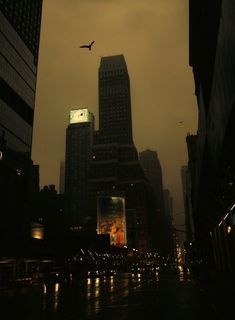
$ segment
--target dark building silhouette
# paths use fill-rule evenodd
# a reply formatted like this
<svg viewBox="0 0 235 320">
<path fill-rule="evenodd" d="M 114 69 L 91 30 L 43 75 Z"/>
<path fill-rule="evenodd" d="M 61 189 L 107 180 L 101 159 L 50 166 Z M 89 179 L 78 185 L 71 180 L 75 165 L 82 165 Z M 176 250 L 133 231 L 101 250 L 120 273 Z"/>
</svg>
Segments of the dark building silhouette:
<svg viewBox="0 0 235 320">
<path fill-rule="evenodd" d="M 153 151 L 148 149 L 139 153 L 139 157 L 140 163 L 143 169 L 145 174 L 154 190 L 154 193 L 156 198 L 156 202 L 158 214 L 159 216 L 164 217 L 164 211 L 163 190 L 163 186 L 162 171 L 160 162 L 156 151 Z"/>
<path fill-rule="evenodd" d="M 60 194 L 64 194 L 65 182 L 65 161 L 62 161 L 61 159 L 60 164 L 60 173 L 59 186 L 59 190 Z"/>
<path fill-rule="evenodd" d="M 148 238 L 148 233 L 146 217 L 147 199 L 146 180 L 138 159 L 138 155 L 132 137 L 131 102 L 129 77 L 125 60 L 123 55 L 118 55 L 101 58 L 99 70 L 99 130 L 95 136 L 95 142 L 93 148 L 90 181 L 91 194 L 92 214 L 93 220 L 95 225 L 97 207 L 96 199 L 98 195 L 104 194 L 121 195 L 125 197 L 126 209 L 127 231 L 128 246 L 143 248 L 147 248 Z"/>
<path fill-rule="evenodd" d="M 26 226 L 29 218 L 26 214 L 26 207 L 28 188 L 28 183 L 31 167 L 31 152 L 35 99 L 38 55 L 41 19 L 42 0 L 32 1 L 28 0 L 22 1 L 10 1 L 0 0 L 0 23 L 1 27 L 0 32 L 0 192 L 1 202 L 0 225 L 0 234 L 5 240 L 4 246 L 9 245 L 9 253 L 13 250 L 17 251 L 18 239 L 26 235 L 27 231 Z"/>
<path fill-rule="evenodd" d="M 187 165 L 181 167 L 182 190 L 183 192 L 184 211 L 185 217 L 184 215 L 185 227 L 185 241 L 187 244 L 191 243 L 194 239 L 194 227 L 192 207 L 192 200 L 191 196 L 192 186 L 190 172 Z"/>
<path fill-rule="evenodd" d="M 154 200 L 154 211 L 153 215 L 148 223 L 152 226 L 151 229 L 152 239 L 154 239 L 155 247 L 160 253 L 165 255 L 167 250 L 165 245 L 166 243 L 166 236 L 169 230 L 166 229 L 166 219 L 164 207 L 163 191 L 163 187 L 162 172 L 161 165 L 156 151 L 153 151 L 148 149 L 139 153 L 139 157 L 140 163 L 145 175 L 149 182 L 152 192 Z"/>
<path fill-rule="evenodd" d="M 34 219 L 34 214 L 36 209 L 39 191 L 40 191 L 40 182 L 39 165 L 34 165 L 33 162 L 30 168 L 29 180 L 28 187 L 29 185 L 28 196 L 28 200 L 27 202 L 28 210 L 30 213 L 30 218 Z"/>
<path fill-rule="evenodd" d="M 55 185 L 51 184 L 53 185 L 45 186 L 40 190 L 38 197 L 37 212 L 37 217 L 33 220 L 36 222 L 42 223 L 45 229 L 45 239 L 50 240 L 58 234 L 63 231 L 63 199 L 62 195 L 58 194 L 57 190 L 55 189 Z"/>
<path fill-rule="evenodd" d="M 150 190 L 149 191 L 152 195 L 153 199 L 152 204 L 154 204 L 154 208 L 151 213 L 151 215 L 148 215 L 151 236 L 152 240 L 153 248 L 162 254 L 165 254 L 165 236 L 164 238 L 165 232 L 164 210 L 163 199 L 163 193 L 162 174 L 160 162 L 156 151 L 149 150 L 145 150 L 139 153 L 139 157 L 140 163 L 146 177 L 149 182 L 150 186 Z"/>
<path fill-rule="evenodd" d="M 173 198 L 170 193 L 169 189 L 164 189 L 163 192 L 164 203 L 165 221 L 165 231 L 166 229 L 165 238 L 165 251 L 170 258 L 173 259 L 176 257 L 176 238 L 175 240 L 176 235 L 176 231 L 173 226 L 172 224 L 173 218 Z"/>
<path fill-rule="evenodd" d="M 195 81 L 195 92 L 197 97 L 199 114 L 195 166 L 195 181 L 193 185 L 193 211 L 195 230 L 195 244 L 198 253 L 208 267 L 216 267 L 224 272 L 234 270 L 234 242 L 231 233 L 224 232 L 229 226 L 233 228 L 233 213 L 231 209 L 235 201 L 235 154 L 233 146 L 235 139 L 234 121 L 235 117 L 235 98 L 234 94 L 235 78 L 235 40 L 234 36 L 235 20 L 235 2 L 227 0 L 201 1 L 190 0 L 189 4 L 190 26 L 190 63 L 192 67 Z M 225 241 L 221 242 L 221 237 L 225 237 Z"/>
<path fill-rule="evenodd" d="M 103 57 L 101 58 L 99 70 L 99 133 L 105 143 L 114 143 L 131 144 L 133 143 L 132 134 L 131 101 L 130 90 L 130 81 L 125 60 L 123 55 L 114 55 L 116 56 Z"/>
<path fill-rule="evenodd" d="M 65 167 L 65 222 L 68 227 L 74 227 L 83 228 L 86 223 L 87 218 L 89 218 L 89 209 L 88 205 L 89 185 L 88 186 L 89 177 L 90 163 L 92 151 L 94 130 L 94 115 L 85 108 L 72 110 L 71 109 L 69 123 L 66 133 L 66 144 Z"/>
<path fill-rule="evenodd" d="M 188 164 L 184 170 L 184 175 L 182 176 L 183 186 L 184 207 L 185 211 L 185 216 L 186 238 L 188 244 L 195 240 L 194 221 L 194 199 L 195 177 L 196 164 L 197 154 L 197 135 L 190 134 L 188 133 L 186 137 L 187 148 L 188 152 Z"/>
</svg>

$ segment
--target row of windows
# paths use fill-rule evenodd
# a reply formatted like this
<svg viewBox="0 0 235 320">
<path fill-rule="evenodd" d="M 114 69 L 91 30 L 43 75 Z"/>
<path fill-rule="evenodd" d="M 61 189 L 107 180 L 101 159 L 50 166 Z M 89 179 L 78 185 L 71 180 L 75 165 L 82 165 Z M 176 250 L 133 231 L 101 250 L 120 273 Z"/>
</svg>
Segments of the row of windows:
<svg viewBox="0 0 235 320">
<path fill-rule="evenodd" d="M 116 66 L 113 66 L 114 69 L 112 70 L 108 69 L 110 70 L 107 69 L 107 70 L 100 69 L 99 72 L 100 77 L 110 76 L 113 75 L 118 76 L 116 75 L 121 75 L 126 74 L 127 76 L 127 70 L 125 69 L 117 69 Z"/>
<path fill-rule="evenodd" d="M 28 83 L 18 71 L 0 54 L 0 77 L 2 77 L 7 85 L 13 89 L 31 108 L 32 109 L 34 108 L 35 92 L 34 88 L 32 90 L 33 84 L 29 85 Z"/>
<path fill-rule="evenodd" d="M 120 84 L 119 85 L 107 86 L 101 86 L 100 85 L 99 90 L 101 94 L 116 93 L 118 94 L 123 93 L 129 93 L 129 90 L 126 88 L 127 87 Z"/>
<path fill-rule="evenodd" d="M 19 47 L 17 51 L 4 35 L 0 32 L 0 52 L 7 61 L 2 60 L 3 65 L 4 64 L 9 63 L 14 70 L 20 75 L 32 90 L 35 90 L 36 84 L 36 73 L 34 69 L 32 69 L 22 57 L 19 52 L 20 48 Z"/>
<path fill-rule="evenodd" d="M 14 135 L 15 136 L 25 144 L 29 146 L 31 146 L 32 136 L 32 127 L 27 123 L 11 108 L 1 99 L 0 100 L 0 124 L 4 127 L 4 131 L 8 132 Z"/>
<path fill-rule="evenodd" d="M 31 126 L 33 126 L 33 111 L 29 105 L 3 80 L 0 76 L 0 89 L 1 87 L 0 94 L 0 98 L 10 107 L 21 117 Z"/>
<path fill-rule="evenodd" d="M 0 0 L 0 9 L 6 17 L 16 30 L 22 39 L 29 48 L 34 55 L 37 61 L 39 42 L 39 36 L 40 30 L 41 16 L 42 0 L 33 1 L 29 0 L 25 1 L 14 1 Z"/>
</svg>

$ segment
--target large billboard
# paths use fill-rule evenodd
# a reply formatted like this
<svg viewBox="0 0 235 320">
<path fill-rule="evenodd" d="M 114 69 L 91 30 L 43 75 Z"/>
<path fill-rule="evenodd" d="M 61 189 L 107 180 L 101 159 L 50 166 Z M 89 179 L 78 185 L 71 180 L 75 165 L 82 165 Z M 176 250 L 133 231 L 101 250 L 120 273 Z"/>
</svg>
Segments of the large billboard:
<svg viewBox="0 0 235 320">
<path fill-rule="evenodd" d="M 116 196 L 100 196 L 97 200 L 97 228 L 98 234 L 110 234 L 110 244 L 116 246 L 122 246 L 126 245 L 127 240 L 126 239 L 126 227 L 125 204 L 125 198 Z"/>
<path fill-rule="evenodd" d="M 33 222 L 31 224 L 31 238 L 43 240 L 41 239 L 44 239 L 44 226 L 42 224 Z"/>
</svg>

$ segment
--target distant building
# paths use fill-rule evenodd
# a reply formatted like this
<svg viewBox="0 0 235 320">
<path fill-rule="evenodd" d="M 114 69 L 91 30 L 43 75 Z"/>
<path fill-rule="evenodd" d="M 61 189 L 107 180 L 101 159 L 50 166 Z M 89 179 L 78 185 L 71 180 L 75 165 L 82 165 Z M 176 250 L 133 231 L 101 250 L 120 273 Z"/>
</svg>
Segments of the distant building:
<svg viewBox="0 0 235 320">
<path fill-rule="evenodd" d="M 175 231 L 172 224 L 173 218 L 173 198 L 171 195 L 169 190 L 168 189 L 164 189 L 163 192 L 164 203 L 165 219 L 165 231 L 166 229 L 165 238 L 165 251 L 167 252 L 168 256 L 170 256 L 173 258 L 175 255 L 175 244 L 176 246 L 175 238 L 176 236 Z"/>
<path fill-rule="evenodd" d="M 65 167 L 65 215 L 66 225 L 69 227 L 77 227 L 82 229 L 86 223 L 87 218 L 89 218 L 89 187 L 88 183 L 89 179 L 90 162 L 92 153 L 93 138 L 94 132 L 94 115 L 86 108 L 77 109 L 71 110 L 69 116 L 69 124 L 66 131 L 66 144 Z"/>
<path fill-rule="evenodd" d="M 195 223 L 197 223 L 197 219 L 194 217 L 195 211 L 194 209 L 196 205 L 194 201 L 195 201 L 195 196 L 194 198 L 195 190 L 195 176 L 196 172 L 197 150 L 197 146 L 198 136 L 196 135 L 191 134 L 187 134 L 186 139 L 188 154 L 188 163 L 185 184 L 186 182 L 186 187 L 187 193 L 186 191 L 187 198 L 186 196 L 185 211 L 186 215 L 185 219 L 186 230 L 188 230 L 188 234 L 187 239 L 188 242 L 192 242 L 195 238 Z"/>
<path fill-rule="evenodd" d="M 164 217 L 164 208 L 163 191 L 163 187 L 162 170 L 160 162 L 156 151 L 153 151 L 148 149 L 139 153 L 139 157 L 140 163 L 148 180 L 153 188 L 156 200 L 158 215 Z"/>
<path fill-rule="evenodd" d="M 168 189 L 164 189 L 163 191 L 164 203 L 164 207 L 166 216 L 170 218 L 171 219 L 173 219 L 173 199 L 171 195 L 169 190 Z"/>
<path fill-rule="evenodd" d="M 151 192 L 153 197 L 154 210 L 152 210 L 152 214 L 149 217 L 149 223 L 151 226 L 151 233 L 152 243 L 154 243 L 154 249 L 155 249 L 162 253 L 164 252 L 166 230 L 165 229 L 165 216 L 164 207 L 163 190 L 162 171 L 159 159 L 156 151 L 153 151 L 148 149 L 139 153 L 139 157 L 140 163 L 145 175 L 149 182 L 151 188 L 152 189 L 148 191 Z"/>
<path fill-rule="evenodd" d="M 182 186 L 183 196 L 185 219 L 185 240 L 189 243 L 193 241 L 194 239 L 194 225 L 192 207 L 192 196 L 191 198 L 192 192 L 192 188 L 190 172 L 188 168 L 188 166 L 182 166 L 181 168 L 181 172 Z"/>
<path fill-rule="evenodd" d="M 26 229 L 27 220 L 25 211 L 28 191 L 28 181 L 30 173 L 32 138 L 34 114 L 38 56 L 41 20 L 42 0 L 33 1 L 29 0 L 21 1 L 14 1 L 0 0 L 0 88 L 0 190 L 1 203 L 0 226 L 0 232 L 1 236 L 11 237 L 12 241 L 15 236 L 18 239 L 26 235 Z"/>
<path fill-rule="evenodd" d="M 148 240 L 148 231 L 146 223 L 146 209 L 147 205 L 146 180 L 138 159 L 138 154 L 134 145 L 132 135 L 131 105 L 130 90 L 130 82 L 126 63 L 123 55 L 114 55 L 116 56 L 102 57 L 99 69 L 99 130 L 96 134 L 93 148 L 90 179 L 92 211 L 94 220 L 97 209 L 97 197 L 101 194 L 109 194 L 125 196 L 127 229 L 127 245 L 146 249 Z"/>
<path fill-rule="evenodd" d="M 63 226 L 63 199 L 60 194 L 59 195 L 56 189 L 55 190 L 55 185 L 51 184 L 51 185 L 42 187 L 40 191 L 38 200 L 37 213 L 37 220 L 34 220 L 42 223 L 45 227 L 45 232 L 46 238 L 50 238 L 55 234 L 61 231 Z"/>
</svg>

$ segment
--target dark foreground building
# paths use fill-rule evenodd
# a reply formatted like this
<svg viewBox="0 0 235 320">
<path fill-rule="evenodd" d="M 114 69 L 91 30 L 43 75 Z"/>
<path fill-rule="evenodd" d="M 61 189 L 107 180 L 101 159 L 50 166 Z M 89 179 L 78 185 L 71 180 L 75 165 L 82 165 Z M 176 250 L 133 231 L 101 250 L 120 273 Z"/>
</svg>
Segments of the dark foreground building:
<svg viewBox="0 0 235 320">
<path fill-rule="evenodd" d="M 189 0 L 190 28 L 190 63 L 192 67 L 195 81 L 195 92 L 197 97 L 199 114 L 196 151 L 195 170 L 193 189 L 193 197 L 192 201 L 195 232 L 195 254 L 209 267 L 228 274 L 235 271 L 235 244 L 234 239 L 235 223 L 234 214 L 235 192 L 235 153 L 234 149 L 235 133 L 234 125 L 235 117 L 235 39 L 234 35 L 235 25 L 235 1 L 225 0 L 203 1 Z"/>
<path fill-rule="evenodd" d="M 31 153 L 35 98 L 39 42 L 42 4 L 42 0 L 33 1 L 29 0 L 21 1 L 13 1 L 1 0 L 0 3 L 0 199 L 1 203 L 0 216 L 0 240 L 7 252 L 0 251 L 4 254 L 9 252 L 12 248 L 16 249 L 20 239 L 25 236 L 27 232 L 28 222 L 26 206 L 28 187 L 28 182 L 31 163 Z"/>
</svg>

